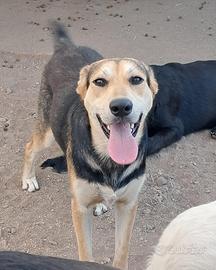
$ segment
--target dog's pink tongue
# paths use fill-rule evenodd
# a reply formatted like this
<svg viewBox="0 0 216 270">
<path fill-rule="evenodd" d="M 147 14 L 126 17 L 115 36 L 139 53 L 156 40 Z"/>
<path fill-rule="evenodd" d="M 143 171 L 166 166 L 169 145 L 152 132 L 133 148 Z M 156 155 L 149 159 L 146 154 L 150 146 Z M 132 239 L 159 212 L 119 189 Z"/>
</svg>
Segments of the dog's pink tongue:
<svg viewBox="0 0 216 270">
<path fill-rule="evenodd" d="M 138 146 L 135 139 L 131 133 L 130 124 L 128 123 L 122 124 L 124 123 L 120 123 L 118 124 L 114 124 L 110 125 L 110 135 L 108 143 L 108 152 L 113 161 L 117 162 L 116 163 L 124 165 L 125 164 L 130 164 L 136 160 L 138 152 Z"/>
</svg>

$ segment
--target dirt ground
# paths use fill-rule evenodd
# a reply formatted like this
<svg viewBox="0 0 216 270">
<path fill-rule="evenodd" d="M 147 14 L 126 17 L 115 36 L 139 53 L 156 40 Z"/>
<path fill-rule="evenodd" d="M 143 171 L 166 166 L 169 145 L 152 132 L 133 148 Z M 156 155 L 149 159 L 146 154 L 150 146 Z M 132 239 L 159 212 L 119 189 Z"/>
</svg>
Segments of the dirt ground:
<svg viewBox="0 0 216 270">
<path fill-rule="evenodd" d="M 37 161 L 37 174 L 41 188 L 40 191 L 30 194 L 21 190 L 20 182 L 24 144 L 30 136 L 36 114 L 36 104 L 42 70 L 52 51 L 52 43 L 47 23 L 48 19 L 57 19 L 65 23 L 77 43 L 90 46 L 101 52 L 105 57 L 130 56 L 143 60 L 147 63 L 158 64 L 172 61 L 185 62 L 201 59 L 216 59 L 216 0 L 210 0 L 132 0 L 101 1 L 97 0 L 20 0 L 0 1 L 0 156 L 0 250 L 15 250 L 38 254 L 56 256 L 67 258 L 77 258 L 77 249 L 71 220 L 70 205 L 70 196 L 67 175 L 58 175 L 49 170 L 40 170 L 39 165 L 45 158 L 58 155 L 60 151 L 57 146 L 44 152 Z M 208 130 L 200 133 L 191 135 L 148 159 L 147 166 L 148 179 L 141 192 L 137 217 L 131 242 L 129 263 L 130 269 L 142 270 L 163 229 L 178 214 L 189 207 L 215 200 L 216 194 L 216 141 L 210 138 Z M 94 220 L 94 253 L 98 261 L 109 262 L 113 259 L 114 247 L 114 229 L 113 210 Z"/>
</svg>

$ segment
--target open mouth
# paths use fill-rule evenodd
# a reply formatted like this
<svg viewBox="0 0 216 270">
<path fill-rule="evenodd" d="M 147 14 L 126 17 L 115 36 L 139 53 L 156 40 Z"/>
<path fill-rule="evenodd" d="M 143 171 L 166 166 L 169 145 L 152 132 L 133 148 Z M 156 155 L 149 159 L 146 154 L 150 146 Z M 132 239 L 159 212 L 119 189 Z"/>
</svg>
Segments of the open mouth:
<svg viewBox="0 0 216 270">
<path fill-rule="evenodd" d="M 110 135 L 110 126 L 105 124 L 102 120 L 100 116 L 98 115 L 100 114 L 96 114 L 97 118 L 104 133 L 107 138 L 109 139 Z M 141 112 L 139 119 L 136 123 L 130 123 L 130 127 L 131 133 L 133 136 L 134 137 L 136 136 L 139 128 L 142 117 L 143 114 Z"/>
</svg>

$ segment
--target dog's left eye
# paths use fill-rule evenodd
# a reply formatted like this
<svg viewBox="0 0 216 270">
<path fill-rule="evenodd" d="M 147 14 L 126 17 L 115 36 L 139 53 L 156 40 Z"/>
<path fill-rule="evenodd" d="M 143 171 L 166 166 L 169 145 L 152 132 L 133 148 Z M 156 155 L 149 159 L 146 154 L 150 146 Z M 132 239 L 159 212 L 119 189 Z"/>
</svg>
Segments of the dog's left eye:
<svg viewBox="0 0 216 270">
<path fill-rule="evenodd" d="M 96 86 L 103 87 L 106 85 L 107 85 L 108 81 L 102 78 L 99 78 L 93 81 L 93 82 Z"/>
<path fill-rule="evenodd" d="M 137 85 L 141 84 L 144 80 L 144 79 L 138 76 L 134 76 L 130 78 L 129 81 L 132 85 Z"/>
</svg>

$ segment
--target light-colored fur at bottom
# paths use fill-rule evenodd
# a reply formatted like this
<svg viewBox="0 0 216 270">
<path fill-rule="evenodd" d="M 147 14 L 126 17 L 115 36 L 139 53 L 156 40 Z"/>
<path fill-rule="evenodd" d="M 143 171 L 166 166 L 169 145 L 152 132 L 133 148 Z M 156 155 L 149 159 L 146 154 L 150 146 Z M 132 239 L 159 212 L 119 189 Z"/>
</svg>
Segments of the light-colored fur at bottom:
<svg viewBox="0 0 216 270">
<path fill-rule="evenodd" d="M 163 233 L 155 250 L 153 255 L 150 260 L 146 270 L 216 270 L 216 201 L 210 203 L 191 208 L 176 217 L 168 226 Z"/>
</svg>

